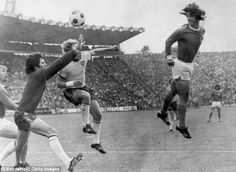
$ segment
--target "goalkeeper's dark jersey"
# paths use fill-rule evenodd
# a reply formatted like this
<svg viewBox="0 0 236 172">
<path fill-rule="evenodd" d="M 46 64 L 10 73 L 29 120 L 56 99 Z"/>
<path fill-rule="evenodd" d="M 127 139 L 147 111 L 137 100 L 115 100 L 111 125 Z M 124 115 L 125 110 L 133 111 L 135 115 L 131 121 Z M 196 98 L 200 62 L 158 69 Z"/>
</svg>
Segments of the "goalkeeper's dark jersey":
<svg viewBox="0 0 236 172">
<path fill-rule="evenodd" d="M 39 70 L 35 71 L 30 74 L 26 85 L 24 89 L 22 97 L 17 110 L 23 112 L 34 113 L 41 99 L 46 86 L 46 81 L 68 64 L 75 58 L 77 54 L 75 51 L 72 50 L 67 53 L 53 62 L 49 67 L 45 68 L 40 68 Z"/>
</svg>

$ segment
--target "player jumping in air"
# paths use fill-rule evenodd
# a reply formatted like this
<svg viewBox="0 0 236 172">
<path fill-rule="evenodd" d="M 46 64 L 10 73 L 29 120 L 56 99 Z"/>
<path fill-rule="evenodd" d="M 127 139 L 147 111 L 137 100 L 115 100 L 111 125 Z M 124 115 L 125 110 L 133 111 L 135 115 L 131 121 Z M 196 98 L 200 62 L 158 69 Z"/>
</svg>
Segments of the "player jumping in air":
<svg viewBox="0 0 236 172">
<path fill-rule="evenodd" d="M 96 55 L 103 52 L 110 51 L 116 51 L 119 49 L 115 46 L 109 48 L 99 48 L 88 51 L 81 51 L 81 60 L 74 60 L 58 73 L 58 88 L 62 88 L 65 98 L 70 102 L 76 106 L 81 105 L 81 109 L 84 120 L 84 125 L 86 126 L 90 126 L 89 115 L 89 111 L 93 118 L 92 122 L 93 122 L 92 128 L 95 130 L 93 142 L 91 147 L 95 149 L 101 153 L 105 154 L 107 152 L 103 148 L 100 141 L 101 124 L 102 114 L 97 100 L 95 96 L 94 91 L 85 84 L 85 75 L 86 67 L 88 60 L 90 60 L 92 55 Z M 74 44 L 80 44 L 82 49 L 82 45 L 84 44 L 82 35 L 79 40 L 71 40 L 65 41 L 62 45 L 62 51 L 65 53 L 71 49 Z"/>
<path fill-rule="evenodd" d="M 83 61 L 79 67 L 79 68 L 72 64 L 75 64 L 76 60 L 73 60 L 67 67 L 58 73 L 58 77 L 59 75 L 61 77 L 57 79 L 59 88 L 69 88 L 64 93 L 65 98 L 70 100 L 68 101 L 73 101 L 72 103 L 76 106 L 80 104 L 81 106 L 81 111 L 83 119 L 83 132 L 90 134 L 96 134 L 96 132 L 92 127 L 89 120 L 89 113 L 91 101 L 89 92 L 86 91 L 81 89 L 79 90 L 74 91 L 70 90 L 70 93 L 73 94 L 74 98 L 72 99 L 69 95 L 68 97 L 69 89 L 70 88 L 75 88 L 82 87 L 82 84 L 85 85 L 85 77 L 82 75 L 85 75 L 85 71 L 87 61 L 85 60 Z M 71 40 L 65 41 L 62 45 L 62 52 L 65 53 L 70 50 L 72 45 L 74 44 L 78 44 L 78 42 L 79 41 L 70 39 Z M 69 80 L 72 82 L 67 82 L 65 86 L 62 84 L 64 80 Z M 71 72 L 69 72 L 74 74 L 67 74 L 67 70 L 71 70 Z M 83 43 L 85 42 L 81 42 L 81 48 Z M 82 35 L 81 37 L 81 41 L 83 39 Z M 75 99 L 75 101 L 72 100 Z"/>
<path fill-rule="evenodd" d="M 41 54 L 34 54 L 29 56 L 26 61 L 26 72 L 28 75 L 28 79 L 25 87 L 23 93 L 21 100 L 17 109 L 14 115 L 15 122 L 18 127 L 19 131 L 16 144 L 16 159 L 19 163 L 23 147 L 24 147 L 27 142 L 30 132 L 31 131 L 39 135 L 47 137 L 49 145 L 52 150 L 64 164 L 68 170 L 68 171 L 72 172 L 75 166 L 82 158 L 82 154 L 79 154 L 73 158 L 68 157 L 68 156 L 64 151 L 58 139 L 57 131 L 51 126 L 36 116 L 35 111 L 41 99 L 43 94 L 46 87 L 46 82 L 59 71 L 73 60 L 80 58 L 80 52 L 77 50 L 79 46 L 75 44 L 72 49 L 53 62 L 51 65 L 47 66 Z"/>
<path fill-rule="evenodd" d="M 220 123 L 221 121 L 221 112 L 222 100 L 223 102 L 222 97 L 222 92 L 219 85 L 217 84 L 216 83 L 215 88 L 212 92 L 211 95 L 212 106 L 211 107 L 211 111 L 209 115 L 209 120 L 207 121 L 208 123 L 211 122 L 211 118 L 215 109 L 216 108 L 218 112 L 218 118 Z"/>
<path fill-rule="evenodd" d="M 14 101 L 10 98 L 8 93 L 4 87 L 4 83 L 7 79 L 7 67 L 2 65 L 0 65 L 0 137 L 4 137 L 10 139 L 16 139 L 18 130 L 16 125 L 15 124 L 15 123 L 10 121 L 5 118 L 6 112 L 6 108 L 13 110 L 16 110 L 18 106 Z M 15 141 L 12 141 L 4 148 L 2 152 L 0 152 L 0 169 L 4 159 L 8 157 L 9 155 L 15 151 L 16 146 Z M 18 163 L 13 167 L 25 167 L 29 166 L 27 162 L 26 163 L 27 144 L 27 142 L 22 151 L 22 152 L 19 163 Z"/>
<path fill-rule="evenodd" d="M 172 75 L 174 80 L 171 86 L 171 90 L 166 96 L 161 111 L 157 113 L 157 116 L 162 119 L 165 123 L 169 125 L 169 122 L 167 116 L 167 110 L 174 96 L 178 94 L 179 98 L 177 107 L 177 111 L 179 119 L 179 126 L 176 126 L 176 130 L 180 132 L 185 138 L 191 139 L 191 136 L 186 125 L 185 124 L 186 108 L 189 96 L 190 84 L 191 75 L 193 71 L 193 61 L 198 50 L 201 44 L 205 30 L 204 28 L 200 26 L 199 21 L 205 19 L 205 11 L 199 8 L 199 6 L 194 3 L 188 5 L 182 10 L 181 14 L 186 15 L 188 23 L 184 25 L 180 28 L 173 32 L 166 41 L 165 47 L 165 51 L 167 59 L 167 64 L 172 67 Z M 178 44 L 178 54 L 176 59 L 171 54 L 171 47 L 176 41 Z"/>
</svg>

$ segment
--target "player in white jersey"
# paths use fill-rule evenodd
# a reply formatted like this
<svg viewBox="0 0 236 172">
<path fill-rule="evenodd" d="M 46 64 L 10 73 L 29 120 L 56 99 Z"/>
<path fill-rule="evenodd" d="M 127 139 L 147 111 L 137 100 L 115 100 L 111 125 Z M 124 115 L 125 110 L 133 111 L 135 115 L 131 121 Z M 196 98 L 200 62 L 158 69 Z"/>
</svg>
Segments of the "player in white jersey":
<svg viewBox="0 0 236 172">
<path fill-rule="evenodd" d="M 6 114 L 6 108 L 10 109 L 11 110 L 17 110 L 15 109 L 19 106 L 10 98 L 8 93 L 4 87 L 4 82 L 6 82 L 7 78 L 7 67 L 2 65 L 0 65 L 0 137 L 4 137 L 10 139 L 16 139 L 18 130 L 17 127 L 14 122 L 10 121 L 5 118 Z M 2 152 L 0 152 L 0 170 L 1 172 L 1 167 L 3 160 L 9 156 L 10 154 L 14 152 L 16 147 L 15 142 L 16 141 L 12 141 L 6 146 Z M 23 149 L 23 151 L 21 157 L 21 162 L 18 163 L 14 166 L 17 167 L 25 167 L 29 166 L 27 162 L 26 163 L 27 144 L 26 145 Z"/>
<path fill-rule="evenodd" d="M 67 87 L 62 87 L 63 92 L 64 90 L 64 95 L 68 100 L 70 96 L 67 96 L 72 93 L 73 89 L 80 88 L 85 86 L 85 70 L 87 62 L 90 58 L 91 57 L 89 53 L 84 51 L 84 52 L 80 53 L 82 54 L 82 59 L 79 61 L 75 61 L 75 60 L 70 63 L 62 70 L 59 73 L 60 78 L 65 80 L 68 82 L 65 86 Z M 91 102 L 90 98 L 90 94 L 86 91 L 82 90 L 77 90 L 75 94 L 73 91 L 74 96 L 76 96 L 76 100 L 72 103 L 76 106 L 81 104 L 81 108 L 83 120 L 83 132 L 90 134 L 96 134 L 96 132 L 91 126 L 89 119 L 89 109 Z M 64 48 L 63 53 L 67 51 L 67 47 L 74 43 L 76 43 L 76 40 L 69 40 L 65 42 L 62 46 L 66 48 Z M 67 88 L 70 87 L 70 89 Z M 59 86 L 60 88 L 60 83 Z"/>
<path fill-rule="evenodd" d="M 57 83 L 58 87 L 62 89 L 66 99 L 76 106 L 81 105 L 81 109 L 84 122 L 84 126 L 83 131 L 86 126 L 90 126 L 89 115 L 89 111 L 93 117 L 92 124 L 92 128 L 95 130 L 93 142 L 91 147 L 95 149 L 101 153 L 105 154 L 107 152 L 103 148 L 100 141 L 101 124 L 102 114 L 97 100 L 94 94 L 94 90 L 86 86 L 85 79 L 85 75 L 86 67 L 88 60 L 90 60 L 92 55 L 96 55 L 103 52 L 110 51 L 118 51 L 118 46 L 113 46 L 109 48 L 99 48 L 88 51 L 81 51 L 81 59 L 78 61 L 72 61 L 64 68 L 58 73 L 58 78 Z M 71 40 L 65 41 L 62 45 L 62 50 L 64 53 L 70 50 L 73 44 L 78 44 L 80 40 L 80 45 L 83 45 L 84 43 L 83 37 L 80 37 L 79 41 L 77 40 Z"/>
</svg>

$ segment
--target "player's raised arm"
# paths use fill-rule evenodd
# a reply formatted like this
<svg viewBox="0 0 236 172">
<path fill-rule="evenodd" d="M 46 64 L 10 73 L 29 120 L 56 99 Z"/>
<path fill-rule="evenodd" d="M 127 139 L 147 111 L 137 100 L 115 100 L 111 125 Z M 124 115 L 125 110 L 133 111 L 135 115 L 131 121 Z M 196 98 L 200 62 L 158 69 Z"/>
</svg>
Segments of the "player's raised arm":
<svg viewBox="0 0 236 172">
<path fill-rule="evenodd" d="M 165 43 L 165 50 L 166 56 L 171 55 L 171 48 L 174 43 L 180 39 L 181 31 L 182 30 L 178 29 L 170 35 L 167 39 Z"/>
<path fill-rule="evenodd" d="M 211 89 L 210 96 L 210 102 L 214 101 L 213 100 L 213 91 Z"/>
<path fill-rule="evenodd" d="M 4 89 L 3 91 L 3 88 L 0 87 L 0 100 L 8 109 L 12 110 L 16 110 L 18 106 L 6 93 Z"/>
<path fill-rule="evenodd" d="M 74 48 L 75 49 L 71 50 L 68 52 L 64 54 L 59 58 L 52 63 L 49 67 L 45 68 L 43 74 L 44 72 L 44 77 L 45 77 L 47 81 L 49 79 L 55 74 L 67 65 L 74 59 L 79 57 L 79 51 L 78 51 Z"/>
<path fill-rule="evenodd" d="M 180 29 L 178 29 L 170 35 L 167 39 L 165 43 L 165 57 L 167 58 L 166 60 L 166 64 L 170 66 L 174 66 L 173 56 L 170 54 L 172 54 L 171 49 L 172 45 L 177 41 L 180 39 L 180 35 L 181 33 Z"/>
<path fill-rule="evenodd" d="M 119 50 L 118 46 L 111 46 L 113 47 L 103 48 L 97 48 L 90 51 L 89 52 L 93 55 L 99 55 L 101 53 L 112 51 L 113 52 L 117 52 Z"/>
</svg>

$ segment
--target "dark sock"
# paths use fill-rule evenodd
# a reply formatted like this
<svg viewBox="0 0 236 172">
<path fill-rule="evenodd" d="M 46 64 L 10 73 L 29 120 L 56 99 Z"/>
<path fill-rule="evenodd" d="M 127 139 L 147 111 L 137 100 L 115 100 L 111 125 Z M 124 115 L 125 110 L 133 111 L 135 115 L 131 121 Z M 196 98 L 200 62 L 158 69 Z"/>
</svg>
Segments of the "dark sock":
<svg viewBox="0 0 236 172">
<path fill-rule="evenodd" d="M 177 109 L 178 114 L 179 118 L 179 127 L 182 128 L 186 128 L 185 123 L 186 110 L 186 106 L 184 105 L 178 104 Z"/>
<path fill-rule="evenodd" d="M 164 100 L 164 103 L 162 108 L 161 113 L 164 114 L 166 113 L 169 106 L 173 98 L 174 97 L 170 94 L 167 94 Z"/>
</svg>

